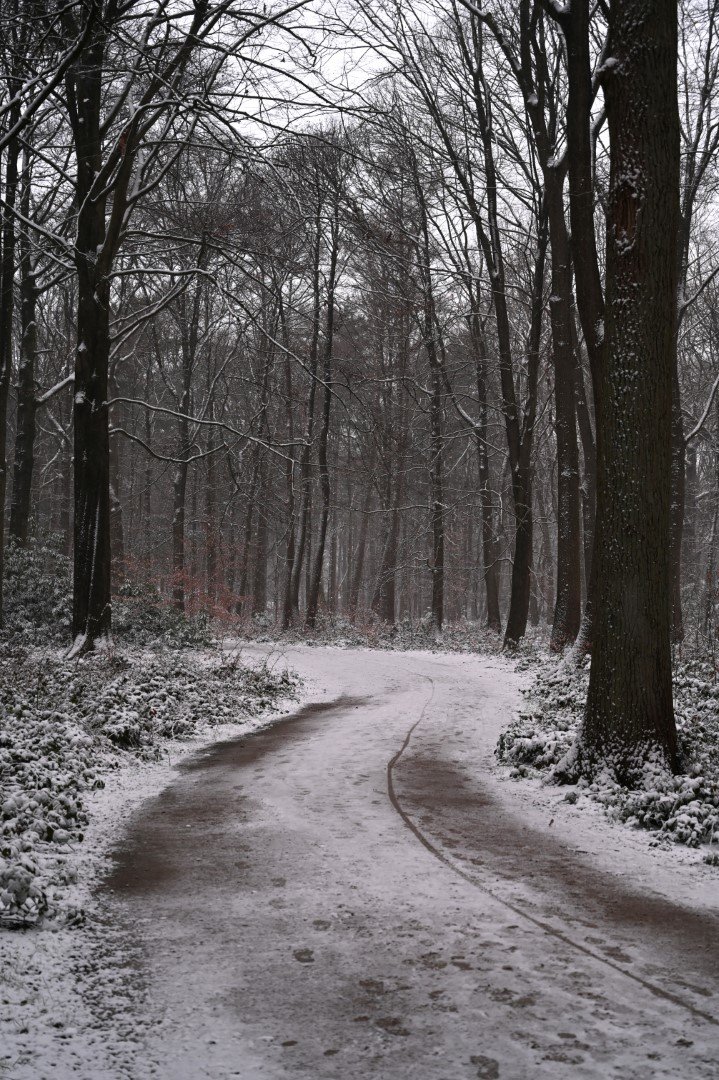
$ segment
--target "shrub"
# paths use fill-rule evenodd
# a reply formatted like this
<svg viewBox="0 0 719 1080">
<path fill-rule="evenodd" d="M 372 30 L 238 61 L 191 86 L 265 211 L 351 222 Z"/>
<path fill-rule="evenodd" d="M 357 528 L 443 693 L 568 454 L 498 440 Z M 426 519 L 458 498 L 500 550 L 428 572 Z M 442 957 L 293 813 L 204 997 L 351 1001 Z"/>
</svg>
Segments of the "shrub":
<svg viewBox="0 0 719 1080">
<path fill-rule="evenodd" d="M 66 918 L 77 919 L 81 914 L 63 902 L 64 889 L 73 879 L 72 865 L 64 853 L 69 843 L 81 841 L 87 821 L 86 792 L 103 785 L 103 774 L 126 761 L 128 752 L 144 757 L 155 757 L 163 737 L 187 738 L 206 725 L 235 721 L 261 713 L 295 692 L 296 681 L 284 672 L 274 672 L 268 664 L 244 665 L 238 657 L 140 654 L 133 656 L 92 655 L 71 664 L 50 655 L 7 653 L 0 656 L 0 922 L 12 926 L 25 925 L 62 910 Z"/>
</svg>

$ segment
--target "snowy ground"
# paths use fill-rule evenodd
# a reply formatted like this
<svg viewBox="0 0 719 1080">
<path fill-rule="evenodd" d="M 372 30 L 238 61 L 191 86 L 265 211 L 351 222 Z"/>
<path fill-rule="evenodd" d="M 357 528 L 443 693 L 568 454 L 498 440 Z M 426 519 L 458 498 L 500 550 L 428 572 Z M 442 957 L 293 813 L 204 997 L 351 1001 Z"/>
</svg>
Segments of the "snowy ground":
<svg viewBox="0 0 719 1080">
<path fill-rule="evenodd" d="M 290 647 L 285 661 L 306 679 L 305 702 L 295 716 L 253 736 L 216 743 L 187 760 L 185 747 L 174 761 L 124 770 L 98 795 L 81 876 L 95 875 L 94 914 L 84 930 L 1 935 L 3 994 L 11 1003 L 0 1023 L 0 1076 L 37 1080 L 47 1077 L 223 1079 L 305 1077 L 449 1080 L 466 1078 L 715 1077 L 719 1071 L 717 872 L 689 849 L 653 847 L 652 835 L 609 822 L 600 807 L 577 807 L 564 801 L 565 790 L 510 780 L 493 751 L 528 679 L 501 658 Z M 109 877 L 100 885 L 101 851 L 116 840 Z"/>
</svg>

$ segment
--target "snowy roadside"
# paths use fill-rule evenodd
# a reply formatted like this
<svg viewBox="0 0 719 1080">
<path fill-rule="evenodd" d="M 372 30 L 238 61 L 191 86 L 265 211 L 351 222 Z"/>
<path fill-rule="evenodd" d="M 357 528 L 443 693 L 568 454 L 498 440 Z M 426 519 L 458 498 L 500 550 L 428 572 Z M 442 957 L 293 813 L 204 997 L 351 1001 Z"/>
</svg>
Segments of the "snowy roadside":
<svg viewBox="0 0 719 1080">
<path fill-rule="evenodd" d="M 102 1036 L 93 1032 L 98 1020 L 90 1015 L 84 994 L 86 978 L 91 977 L 98 938 L 108 929 L 95 925 L 93 892 L 109 866 L 112 850 L 132 816 L 145 801 L 160 793 L 172 779 L 178 765 L 211 744 L 258 731 L 297 708 L 304 700 L 321 701 L 336 695 L 338 686 L 330 679 L 303 679 L 298 687 L 292 671 L 280 655 L 270 651 L 259 668 L 272 670 L 278 677 L 276 684 L 286 692 L 254 714 L 246 712 L 247 702 L 238 697 L 239 720 L 217 723 L 210 715 L 183 739 L 157 735 L 152 756 L 139 757 L 127 751 L 118 755 L 98 754 L 98 775 L 104 786 L 82 792 L 83 811 L 87 819 L 80 839 L 74 838 L 62 845 L 63 879 L 62 912 L 83 912 L 83 920 L 49 919 L 23 929 L 0 928 L 0 1078 L 40 1077 L 43 1066 L 50 1070 L 60 1042 L 86 1063 L 96 1043 L 102 1045 Z M 104 970 L 108 1002 L 124 994 L 125 972 Z M 194 653 L 191 663 L 201 670 L 217 663 L 217 653 Z"/>
<path fill-rule="evenodd" d="M 500 774 L 516 783 L 520 800 L 523 791 L 531 792 L 531 801 L 554 806 L 558 817 L 578 821 L 589 813 L 594 826 L 632 846 L 627 837 L 639 836 L 639 846 L 658 848 L 664 860 L 679 865 L 706 863 L 704 870 L 716 889 L 716 867 L 719 863 L 719 687 L 713 665 L 690 660 L 674 668 L 675 705 L 682 772 L 675 776 L 669 773 L 661 762 L 647 761 L 624 778 L 606 767 L 589 780 L 574 773 L 572 746 L 579 732 L 588 679 L 588 667 L 546 657 L 541 667 L 530 664 L 524 698 L 511 722 L 498 733 L 497 746 Z"/>
<path fill-rule="evenodd" d="M 717 910 L 717 868 L 704 862 L 708 846 L 694 847 L 676 842 L 676 834 L 633 827 L 589 794 L 553 781 L 546 769 L 518 768 L 498 759 L 497 748 L 509 728 L 528 717 L 535 717 L 537 674 L 556 677 L 557 661 L 531 648 L 512 657 L 499 654 L 486 655 L 402 649 L 398 670 L 411 663 L 419 675 L 433 670 L 435 664 L 448 667 L 456 693 L 456 709 L 445 717 L 448 728 L 465 713 L 476 718 L 461 728 L 468 741 L 460 746 L 447 736 L 441 752 L 456 754 L 456 760 L 500 801 L 527 830 L 546 831 L 606 872 L 643 883 L 658 894 L 689 907 Z M 304 681 L 333 671 L 341 693 L 343 672 L 354 653 L 359 664 L 374 651 L 341 642 L 332 647 L 317 648 L 316 644 L 286 645 L 286 660 Z M 472 699 L 474 670 L 478 665 L 484 673 L 495 673 L 492 708 Z M 270 648 L 269 644 L 242 642 L 250 656 L 262 657 Z M 682 696 L 681 723 L 688 723 L 692 714 Z M 564 690 L 565 706 L 580 700 Z M 422 724 L 412 738 L 413 743 L 422 738 Z M 555 728 L 560 708 L 553 710 Z M 717 711 L 710 705 L 711 716 Z"/>
<path fill-rule="evenodd" d="M 329 745 L 338 752 L 327 811 L 338 832 L 339 852 L 351 861 L 353 846 L 345 841 L 361 821 L 360 838 L 375 834 L 367 822 L 380 821 L 390 847 L 371 865 L 393 865 L 406 834 L 392 819 L 387 799 L 380 798 L 387 760 L 413 730 L 406 758 L 418 753 L 431 763 L 447 759 L 465 771 L 480 796 L 473 806 L 505 808 L 514 820 L 501 838 L 502 860 L 509 859 L 518 875 L 502 878 L 503 864 L 492 858 L 487 834 L 468 817 L 464 823 L 472 837 L 472 853 L 488 854 L 470 874 L 487 876 L 491 891 L 533 911 L 532 871 L 512 837 L 524 836 L 524 847 L 542 833 L 560 841 L 568 866 L 588 865 L 648 894 L 656 893 L 688 908 L 716 911 L 716 870 L 702 863 L 695 850 L 680 846 L 652 847 L 653 835 L 610 820 L 599 805 L 583 798 L 576 804 L 565 802 L 566 789 L 544 784 L 540 775 L 517 781 L 495 756 L 497 740 L 514 712 L 522 707 L 521 689 L 531 683 L 532 671 L 507 658 L 408 652 L 397 658 L 381 651 L 304 647 L 282 650 L 254 644 L 243 649 L 243 655 L 261 663 L 269 652 L 277 665 L 287 665 L 302 677 L 302 701 L 320 702 L 344 695 L 366 695 L 369 703 L 364 725 L 331 724 L 322 737 L 306 740 L 311 757 L 304 774 L 291 753 L 260 781 L 282 801 L 290 789 L 306 801 L 310 839 L 321 829 L 313 786 Z M 228 1029 L 217 1020 L 217 973 L 213 967 L 209 983 L 200 963 L 185 980 L 172 977 L 169 998 L 143 978 L 196 948 L 202 956 L 208 927 L 228 912 L 205 907 L 190 873 L 187 899 L 203 912 L 190 926 L 184 919 L 178 945 L 171 922 L 164 924 L 164 889 L 155 891 L 154 907 L 135 906 L 136 936 L 108 921 L 94 921 L 92 907 L 85 927 L 0 935 L 3 967 L 0 971 L 5 1001 L 0 1024 L 0 1074 L 13 1080 L 43 1080 L 74 1075 L 129 1080 L 154 1076 L 232 1076 L 232 1071 L 197 1069 L 191 1062 L 231 1050 L 240 1022 L 233 1005 Z M 176 777 L 175 766 L 213 741 L 243 734 L 269 724 L 276 713 L 243 723 L 215 726 L 181 742 L 165 741 L 162 761 L 132 764 L 110 775 L 106 788 L 93 794 L 86 843 L 77 847 L 79 875 L 78 904 L 87 904 L 114 843 L 135 811 Z M 269 948 L 282 948 L 268 928 L 275 915 L 282 923 L 287 913 L 264 904 L 251 888 L 247 912 L 261 928 Z M 436 883 L 440 917 L 436 934 L 445 926 L 448 883 L 443 869 Z M 536 972 L 545 967 L 547 945 L 544 933 L 536 944 Z M 198 1013 L 202 1017 L 211 1045 L 194 1044 Z M 497 926 L 497 935 L 507 948 L 516 948 L 513 925 L 507 934 Z M 412 869 L 421 851 L 411 837 L 405 852 Z M 446 859 L 451 863 L 462 854 L 451 833 Z M 363 784 L 348 783 L 347 762 L 363 774 Z M 241 1057 L 245 1076 L 253 1076 L 254 1057 Z M 389 888 L 397 875 L 382 873 L 377 887 Z M 279 998 L 285 1032 L 285 982 L 281 981 Z M 264 878 L 272 882 L 272 902 L 278 902 L 273 873 L 265 867 Z M 168 1052 L 183 1060 L 184 1073 L 168 1063 Z M 503 981 L 509 977 L 499 958 L 493 969 Z M 338 803 L 347 803 L 346 820 L 336 821 Z M 562 892 L 562 905 L 550 917 L 560 919 L 568 897 Z M 158 943 L 159 952 L 145 954 L 149 941 Z M 346 868 L 338 877 L 343 883 L 354 877 Z M 262 878 L 261 855 L 252 861 Z M 261 1043 L 262 1062 L 272 1048 Z M 272 821 L 283 836 L 282 819 Z M 185 1012 L 174 1009 L 179 995 Z M 387 962 L 382 951 L 377 971 Z M 366 759 L 374 747 L 373 767 Z"/>
</svg>

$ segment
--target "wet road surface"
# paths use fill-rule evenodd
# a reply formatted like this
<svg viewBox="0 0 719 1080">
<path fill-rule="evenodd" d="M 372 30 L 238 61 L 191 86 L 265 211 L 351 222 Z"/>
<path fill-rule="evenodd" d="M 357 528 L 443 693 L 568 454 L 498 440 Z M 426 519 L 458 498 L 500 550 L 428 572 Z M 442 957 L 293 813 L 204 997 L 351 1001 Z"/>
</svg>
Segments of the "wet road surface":
<svg viewBox="0 0 719 1080">
<path fill-rule="evenodd" d="M 261 733 L 213 746 L 184 764 L 166 791 L 143 806 L 117 849 L 99 900 L 115 952 L 104 961 L 126 964 L 128 991 L 121 1044 L 102 1075 L 176 1078 L 334 1078 L 365 1080 L 568 1077 L 707 1078 L 719 1076 L 719 921 L 715 912 L 675 903 L 647 889 L 641 878 L 609 873 L 547 828 L 532 827 L 488 779 L 493 740 L 481 734 L 510 713 L 517 700 L 516 686 L 500 661 L 315 649 L 287 657 L 316 675 L 328 670 L 341 693 L 305 707 Z"/>
</svg>

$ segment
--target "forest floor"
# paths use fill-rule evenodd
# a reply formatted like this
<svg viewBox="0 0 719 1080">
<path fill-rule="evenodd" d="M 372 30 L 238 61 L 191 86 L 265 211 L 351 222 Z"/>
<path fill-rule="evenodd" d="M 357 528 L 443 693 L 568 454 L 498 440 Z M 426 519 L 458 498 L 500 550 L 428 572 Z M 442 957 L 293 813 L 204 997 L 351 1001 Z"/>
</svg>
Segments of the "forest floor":
<svg viewBox="0 0 719 1080">
<path fill-rule="evenodd" d="M 343 1078 L 368 1080 L 561 1077 L 714 1078 L 719 1068 L 719 925 L 716 869 L 703 863 L 694 849 L 657 843 L 655 836 L 608 820 L 600 805 L 565 801 L 566 790 L 531 779 L 518 784 L 495 758 L 496 742 L 518 708 L 529 676 L 501 657 L 288 646 L 282 659 L 304 679 L 303 698 L 295 712 L 254 733 L 223 730 L 224 740 L 185 748 L 173 762 L 134 765 L 113 774 L 97 799 L 82 855 L 84 880 L 94 883 L 85 927 L 0 935 L 7 1010 L 0 1021 L 1 1075 L 17 1080 L 129 1078 Z M 248 652 L 260 659 L 270 647 L 255 644 Z"/>
</svg>

